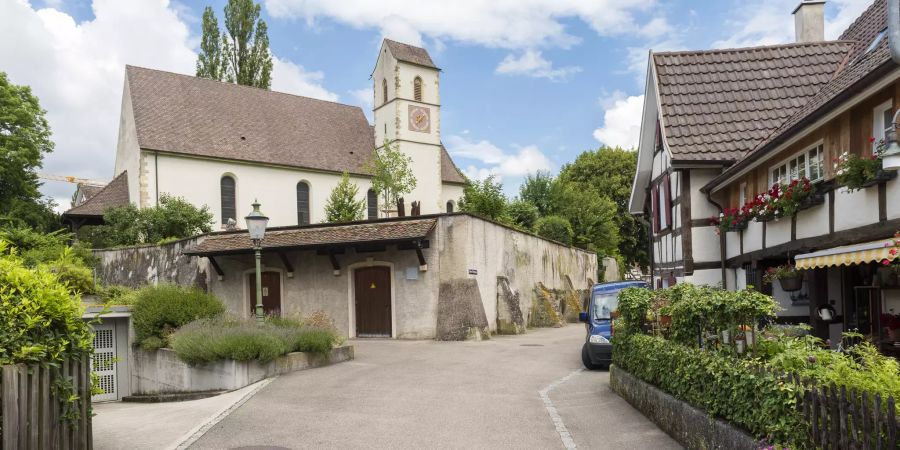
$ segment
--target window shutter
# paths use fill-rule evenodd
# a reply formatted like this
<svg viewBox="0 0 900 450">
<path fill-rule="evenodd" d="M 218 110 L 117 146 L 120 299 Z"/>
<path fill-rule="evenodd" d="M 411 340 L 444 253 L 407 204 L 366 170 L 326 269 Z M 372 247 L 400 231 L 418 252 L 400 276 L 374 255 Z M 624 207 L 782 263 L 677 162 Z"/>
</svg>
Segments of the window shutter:
<svg viewBox="0 0 900 450">
<path fill-rule="evenodd" d="M 652 230 L 654 233 L 658 233 L 660 229 L 658 208 L 659 206 L 659 197 L 658 186 L 654 185 L 651 189 L 651 206 L 652 226 Z"/>
<path fill-rule="evenodd" d="M 299 182 L 297 185 L 297 203 L 298 225 L 308 225 L 310 221 L 309 194 L 309 186 L 303 182 Z"/>
<path fill-rule="evenodd" d="M 664 190 L 664 202 L 665 212 L 666 228 L 672 228 L 673 225 L 672 220 L 672 207 L 671 190 L 671 186 L 670 179 L 668 173 L 664 177 L 663 182 L 665 183 Z"/>
<path fill-rule="evenodd" d="M 369 220 L 374 220 L 378 218 L 378 208 L 377 204 L 378 200 L 375 191 L 370 189 L 367 193 L 367 215 Z"/>
<path fill-rule="evenodd" d="M 227 176 L 223 176 L 220 181 L 221 215 L 221 224 L 227 224 L 229 219 L 237 220 L 236 215 L 235 182 L 234 178 Z"/>
</svg>

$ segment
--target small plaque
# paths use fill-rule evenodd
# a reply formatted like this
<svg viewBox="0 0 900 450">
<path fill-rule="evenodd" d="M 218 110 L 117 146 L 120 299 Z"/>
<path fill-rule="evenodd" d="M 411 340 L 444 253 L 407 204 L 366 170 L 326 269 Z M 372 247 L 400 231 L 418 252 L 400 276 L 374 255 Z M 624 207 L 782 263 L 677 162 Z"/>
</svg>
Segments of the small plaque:
<svg viewBox="0 0 900 450">
<path fill-rule="evenodd" d="M 478 275 L 478 273 L 477 269 L 468 269 L 468 274 L 471 275 Z"/>
<path fill-rule="evenodd" d="M 418 279 L 419 269 L 418 267 L 407 267 L 405 271 L 405 276 L 407 280 L 416 280 Z"/>
</svg>

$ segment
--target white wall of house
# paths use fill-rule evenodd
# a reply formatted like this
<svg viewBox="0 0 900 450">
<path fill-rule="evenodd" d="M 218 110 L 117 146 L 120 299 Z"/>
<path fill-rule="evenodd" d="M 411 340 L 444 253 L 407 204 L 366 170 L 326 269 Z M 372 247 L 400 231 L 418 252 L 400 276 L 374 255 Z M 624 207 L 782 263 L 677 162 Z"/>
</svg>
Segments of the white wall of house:
<svg viewBox="0 0 900 450">
<path fill-rule="evenodd" d="M 134 117 L 129 85 L 126 78 L 124 85 L 116 154 L 114 177 L 128 170 L 128 188 L 130 201 L 141 207 L 146 205 L 141 204 L 140 191 L 140 153 Z"/>
<path fill-rule="evenodd" d="M 846 188 L 841 188 L 836 191 L 835 200 L 835 211 L 840 213 L 835 213 L 835 231 L 850 229 L 878 222 L 878 187 L 874 187 L 853 192 L 849 192 Z M 896 183 L 895 179 L 892 183 Z"/>
</svg>

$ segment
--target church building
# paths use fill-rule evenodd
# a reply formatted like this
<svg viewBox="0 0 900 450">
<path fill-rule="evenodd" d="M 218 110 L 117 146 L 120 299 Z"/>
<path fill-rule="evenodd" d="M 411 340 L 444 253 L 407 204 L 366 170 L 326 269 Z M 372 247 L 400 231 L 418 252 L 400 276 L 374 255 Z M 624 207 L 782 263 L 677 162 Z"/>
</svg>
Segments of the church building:
<svg viewBox="0 0 900 450">
<path fill-rule="evenodd" d="M 243 221 L 256 199 L 271 222 L 262 245 L 262 301 L 266 314 L 301 316 L 324 311 L 345 335 L 424 339 L 464 339 L 498 332 L 521 333 L 537 316 L 556 324 L 580 310 L 577 292 L 588 289 L 597 275 L 597 255 L 456 211 L 466 181 L 441 143 L 440 71 L 425 49 L 384 39 L 372 73 L 374 124 L 370 124 L 360 107 L 145 68 L 127 66 L 113 181 L 101 190 L 79 197 L 79 203 L 64 215 L 73 225 L 99 223 L 107 208 L 131 203 L 143 208 L 156 206 L 164 195 L 181 197 L 198 206 L 208 206 L 214 215 L 215 232 L 171 243 L 94 251 L 99 260 L 98 277 L 103 283 L 136 286 L 168 282 L 199 287 L 217 295 L 233 314 L 250 315 L 256 302 L 254 251 Z M 386 141 L 410 157 L 416 188 L 404 196 L 405 214 L 399 214 L 396 205 L 383 205 L 372 190 L 367 163 Z M 324 224 L 326 199 L 346 171 L 368 205 L 365 220 L 338 224 Z"/>
</svg>

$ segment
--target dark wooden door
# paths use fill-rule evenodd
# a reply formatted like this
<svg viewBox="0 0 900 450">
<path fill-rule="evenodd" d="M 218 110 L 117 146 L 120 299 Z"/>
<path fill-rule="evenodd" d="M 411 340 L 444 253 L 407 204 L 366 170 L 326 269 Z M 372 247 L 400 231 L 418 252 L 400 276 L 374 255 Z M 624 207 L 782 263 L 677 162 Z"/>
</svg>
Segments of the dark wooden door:
<svg viewBox="0 0 900 450">
<path fill-rule="evenodd" d="M 265 315 L 280 315 L 281 303 L 281 295 L 280 274 L 277 272 L 262 272 L 261 281 L 262 279 L 262 291 L 263 307 Z M 251 315 L 255 315 L 256 301 L 256 278 L 255 274 L 250 274 L 249 281 L 250 299 L 251 297 L 250 307 Z"/>
<path fill-rule="evenodd" d="M 354 275 L 356 322 L 357 335 L 361 337 L 391 337 L 391 280 L 389 268 L 376 266 L 356 269 Z"/>
</svg>

